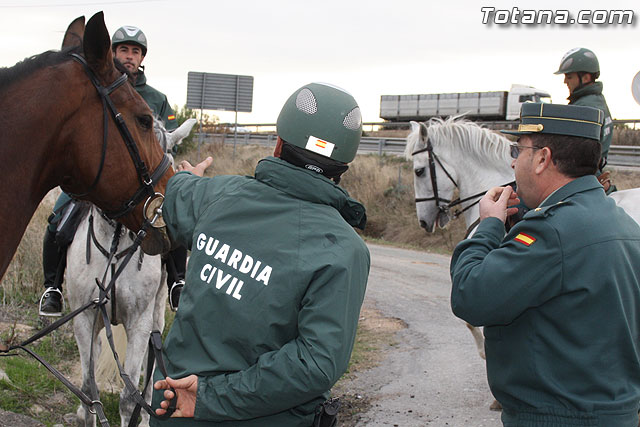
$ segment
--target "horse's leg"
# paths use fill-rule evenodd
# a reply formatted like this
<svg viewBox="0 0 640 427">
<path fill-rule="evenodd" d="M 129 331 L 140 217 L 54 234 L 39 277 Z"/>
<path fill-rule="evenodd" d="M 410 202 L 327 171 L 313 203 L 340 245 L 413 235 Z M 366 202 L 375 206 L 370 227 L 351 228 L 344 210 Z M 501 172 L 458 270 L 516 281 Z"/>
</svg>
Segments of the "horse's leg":
<svg viewBox="0 0 640 427">
<path fill-rule="evenodd" d="M 127 333 L 127 348 L 124 369 L 126 373 L 137 388 L 139 388 L 141 370 L 145 351 L 148 345 L 149 335 L 152 325 L 152 314 L 153 304 L 149 304 L 142 315 L 127 319 L 125 326 Z M 123 427 L 127 426 L 136 403 L 133 399 L 127 398 L 127 391 L 124 387 L 120 396 L 120 408 L 121 424 Z M 148 425 L 148 417 L 146 417 L 146 425 L 144 415 L 146 412 L 142 410 L 143 420 L 141 426 Z"/>
<path fill-rule="evenodd" d="M 95 310 L 88 310 L 74 318 L 73 324 L 75 336 L 79 352 L 82 371 L 82 384 L 81 388 L 84 393 L 91 397 L 90 359 L 90 353 L 92 334 L 94 339 L 93 348 L 93 356 L 95 361 L 100 353 L 100 349 L 101 343 L 98 337 L 99 325 L 95 331 L 93 327 Z M 96 425 L 96 417 L 90 413 L 87 407 L 83 403 L 78 407 L 77 414 L 78 422 L 86 427 Z"/>
<path fill-rule="evenodd" d="M 466 326 L 470 331 L 474 338 L 478 352 L 481 358 L 486 360 L 486 356 L 484 346 L 484 337 L 482 332 L 479 327 L 475 327 L 465 322 Z M 498 401 L 494 399 L 494 400 L 490 406 L 490 410 L 497 411 L 502 410 L 502 406 Z"/>
<path fill-rule="evenodd" d="M 465 322 L 466 326 L 470 331 L 473 337 L 479 354 L 482 359 L 486 359 L 485 351 L 484 346 L 484 339 L 482 331 L 478 328 L 471 325 Z"/>
</svg>

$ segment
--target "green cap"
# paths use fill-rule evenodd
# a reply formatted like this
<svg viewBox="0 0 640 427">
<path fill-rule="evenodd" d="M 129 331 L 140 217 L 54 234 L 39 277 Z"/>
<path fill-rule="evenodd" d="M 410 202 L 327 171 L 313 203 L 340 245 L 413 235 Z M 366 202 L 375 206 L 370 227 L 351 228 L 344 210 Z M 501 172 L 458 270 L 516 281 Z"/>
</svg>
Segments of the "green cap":
<svg viewBox="0 0 640 427">
<path fill-rule="evenodd" d="M 113 35 L 112 40 L 112 47 L 114 50 L 117 45 L 125 43 L 126 44 L 133 44 L 137 45 L 141 47 L 143 56 L 146 56 L 147 50 L 147 39 L 144 33 L 138 28 L 134 26 L 124 26 L 119 28 Z"/>
<path fill-rule="evenodd" d="M 599 73 L 599 63 L 597 57 L 591 50 L 584 48 L 575 48 L 568 51 L 563 57 L 558 70 L 553 74 L 564 74 L 576 72 Z"/>
<path fill-rule="evenodd" d="M 326 83 L 310 83 L 296 90 L 289 98 L 284 105 L 277 120 L 277 135 L 288 143 L 343 163 L 349 163 L 355 158 L 362 132 L 362 119 L 360 109 L 356 101 L 351 94 L 340 88 Z"/>
<path fill-rule="evenodd" d="M 502 133 L 517 135 L 524 135 L 537 133 L 542 134 L 551 134 L 573 136 L 594 139 L 599 141 L 604 118 L 604 113 L 600 109 L 584 106 L 554 104 L 542 103 L 532 103 L 528 102 L 522 104 L 520 119 L 520 123 L 517 131 L 513 131 L 501 130 Z"/>
</svg>

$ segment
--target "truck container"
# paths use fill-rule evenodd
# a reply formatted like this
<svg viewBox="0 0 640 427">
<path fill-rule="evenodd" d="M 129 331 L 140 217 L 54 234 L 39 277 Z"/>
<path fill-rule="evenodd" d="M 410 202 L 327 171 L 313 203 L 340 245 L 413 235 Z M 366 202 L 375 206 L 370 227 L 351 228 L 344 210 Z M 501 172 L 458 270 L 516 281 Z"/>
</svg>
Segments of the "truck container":
<svg viewBox="0 0 640 427">
<path fill-rule="evenodd" d="M 551 102 L 550 93 L 530 86 L 516 84 L 512 84 L 510 91 L 447 93 L 408 95 L 381 95 L 380 118 L 389 121 L 399 122 L 412 121 L 422 121 L 437 116 L 441 117 L 464 114 L 468 118 L 475 120 L 515 120 L 519 118 L 521 104 L 528 101 L 535 102 Z"/>
</svg>

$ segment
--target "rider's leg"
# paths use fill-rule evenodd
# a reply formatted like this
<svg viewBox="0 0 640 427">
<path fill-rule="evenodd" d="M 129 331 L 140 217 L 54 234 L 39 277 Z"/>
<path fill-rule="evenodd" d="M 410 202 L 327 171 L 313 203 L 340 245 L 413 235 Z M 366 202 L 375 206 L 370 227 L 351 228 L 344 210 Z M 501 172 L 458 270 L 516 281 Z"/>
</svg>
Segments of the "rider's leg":
<svg viewBox="0 0 640 427">
<path fill-rule="evenodd" d="M 45 291 L 41 297 L 39 311 L 41 315 L 50 316 L 60 316 L 62 312 L 62 295 L 61 291 L 62 273 L 66 264 L 65 252 L 58 245 L 55 239 L 55 232 L 52 232 L 48 226 L 44 234 L 43 246 L 43 265 L 44 283 Z"/>
<path fill-rule="evenodd" d="M 187 251 L 185 247 L 181 246 L 169 252 L 165 259 L 167 271 L 167 284 L 169 292 L 169 300 L 170 306 L 173 311 L 177 310 L 181 292 L 185 282 L 184 281 L 186 269 Z"/>
<path fill-rule="evenodd" d="M 57 199 L 53 209 L 53 213 L 49 218 L 49 223 L 44 233 L 42 259 L 45 291 L 40 299 L 39 306 L 39 314 L 47 316 L 60 316 L 62 311 L 62 299 L 61 286 L 64 269 L 66 266 L 66 252 L 65 248 L 61 248 L 56 241 L 56 226 L 62 215 L 62 207 L 69 202 L 70 196 L 63 192 Z"/>
</svg>

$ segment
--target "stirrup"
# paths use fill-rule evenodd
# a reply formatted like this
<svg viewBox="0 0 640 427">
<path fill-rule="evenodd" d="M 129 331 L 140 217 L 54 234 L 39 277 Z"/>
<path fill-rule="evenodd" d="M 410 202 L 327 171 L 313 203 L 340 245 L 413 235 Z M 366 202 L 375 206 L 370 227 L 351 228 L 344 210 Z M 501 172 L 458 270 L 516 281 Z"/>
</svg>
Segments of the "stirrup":
<svg viewBox="0 0 640 427">
<path fill-rule="evenodd" d="M 177 311 L 181 295 L 180 295 L 184 286 L 185 282 L 183 279 L 174 282 L 169 291 L 169 299 L 170 309 L 175 312 Z M 179 288 L 179 293 L 178 297 L 176 301 L 173 300 L 173 297 L 174 289 Z"/>
<path fill-rule="evenodd" d="M 48 287 L 43 293 L 40 299 L 39 304 L 39 315 L 49 317 L 60 317 L 64 308 L 64 297 L 62 293 L 59 289 L 52 287 Z M 45 298 L 49 292 L 55 292 L 59 294 L 60 298 L 61 308 L 59 312 L 44 312 L 42 309 L 42 305 Z"/>
</svg>

